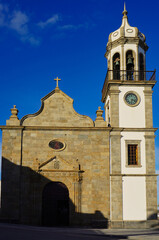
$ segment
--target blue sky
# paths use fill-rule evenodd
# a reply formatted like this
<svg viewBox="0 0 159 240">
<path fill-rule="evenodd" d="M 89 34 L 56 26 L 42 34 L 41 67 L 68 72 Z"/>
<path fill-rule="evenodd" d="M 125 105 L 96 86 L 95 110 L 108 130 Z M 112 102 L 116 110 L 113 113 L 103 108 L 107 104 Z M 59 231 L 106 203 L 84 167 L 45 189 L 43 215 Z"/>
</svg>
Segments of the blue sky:
<svg viewBox="0 0 159 240">
<path fill-rule="evenodd" d="M 5 125 L 6 119 L 9 119 L 11 109 L 15 103 L 19 111 L 19 118 L 29 113 L 33 113 L 39 110 L 41 104 L 40 99 L 55 88 L 55 83 L 53 79 L 58 76 L 62 79 L 59 84 L 61 90 L 74 99 L 74 108 L 78 113 L 88 115 L 95 121 L 95 113 L 99 105 L 103 107 L 101 100 L 101 92 L 107 69 L 107 64 L 104 55 L 109 33 L 117 29 L 121 24 L 124 1 L 120 0 L 113 1 L 105 0 L 0 0 L 0 75 L 1 83 L 0 87 L 1 91 L 0 98 L 0 125 Z M 131 26 L 135 26 L 146 35 L 146 41 L 149 47 L 146 60 L 147 70 L 152 70 L 157 69 L 157 77 L 158 75 L 158 41 L 159 37 L 158 24 L 158 15 L 159 1 L 153 0 L 147 4 L 144 0 L 134 1 L 126 1 L 126 5 L 128 13 L 128 19 Z M 159 112 L 158 108 L 159 96 L 159 87 L 158 82 L 154 88 L 153 101 L 153 115 L 154 127 L 158 127 L 159 119 Z M 159 170 L 159 133 L 156 131 L 156 170 Z"/>
</svg>

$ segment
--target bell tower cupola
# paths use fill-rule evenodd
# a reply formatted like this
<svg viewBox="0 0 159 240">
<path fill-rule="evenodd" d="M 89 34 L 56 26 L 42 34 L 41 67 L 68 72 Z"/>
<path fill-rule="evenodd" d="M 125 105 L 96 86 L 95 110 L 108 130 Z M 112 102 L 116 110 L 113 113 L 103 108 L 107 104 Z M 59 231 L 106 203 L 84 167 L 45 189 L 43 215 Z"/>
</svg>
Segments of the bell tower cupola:
<svg viewBox="0 0 159 240">
<path fill-rule="evenodd" d="M 105 57 L 107 58 L 108 64 L 108 69 L 111 70 L 116 70 L 116 74 L 114 71 L 114 76 L 112 77 L 119 79 L 120 75 L 118 71 L 131 71 L 127 73 L 127 78 L 124 78 L 124 74 L 122 74 L 123 76 L 123 80 L 125 80 L 129 79 L 135 76 L 131 76 L 131 72 L 132 70 L 139 71 L 144 71 L 146 70 L 145 65 L 146 61 L 145 60 L 146 51 L 148 50 L 148 46 L 145 42 L 145 35 L 139 31 L 137 27 L 133 27 L 129 25 L 127 15 L 128 13 L 126 9 L 126 5 L 124 3 L 124 10 L 122 14 L 123 14 L 122 23 L 119 29 L 111 33 L 110 33 L 106 49 Z M 139 75 L 134 77 L 139 78 Z"/>
<path fill-rule="evenodd" d="M 155 71 L 146 71 L 146 51 L 149 49 L 145 41 L 146 41 L 145 35 L 139 31 L 138 27 L 133 27 L 129 25 L 126 7 L 124 3 L 124 8 L 121 26 L 115 31 L 109 34 L 108 43 L 107 43 L 105 56 L 107 59 L 107 73 L 103 87 L 102 92 L 102 101 L 105 105 L 105 115 L 106 121 L 108 126 L 117 127 L 133 127 L 137 126 L 144 127 L 152 127 L 152 106 L 144 108 L 147 106 L 147 102 L 151 103 L 151 99 L 148 100 L 148 96 L 147 92 L 149 88 L 149 91 L 152 98 L 152 89 L 155 84 Z M 141 117 L 138 119 L 139 114 L 143 111 L 142 118 Z"/>
</svg>

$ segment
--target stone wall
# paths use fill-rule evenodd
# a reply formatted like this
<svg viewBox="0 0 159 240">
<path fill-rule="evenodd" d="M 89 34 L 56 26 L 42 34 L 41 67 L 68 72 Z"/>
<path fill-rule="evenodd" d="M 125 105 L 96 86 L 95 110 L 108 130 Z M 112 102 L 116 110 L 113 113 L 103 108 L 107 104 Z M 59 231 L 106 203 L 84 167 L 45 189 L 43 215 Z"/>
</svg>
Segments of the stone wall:
<svg viewBox="0 0 159 240">
<path fill-rule="evenodd" d="M 41 100 L 43 101 L 40 109 L 37 113 L 26 115 L 19 121 L 17 117 L 18 110 L 15 105 L 12 111 L 12 115 L 7 122 L 7 126 L 3 126 L 3 149 L 2 153 L 3 157 L 2 194 L 2 201 L 3 217 L 11 221 L 19 222 L 29 224 L 42 224 L 42 195 L 44 187 L 51 181 L 64 183 L 69 191 L 70 205 L 69 212 L 70 224 L 95 225 L 101 225 L 109 220 L 110 211 L 109 206 L 110 191 L 109 168 L 109 129 L 105 127 L 104 118 L 98 116 L 95 123 L 87 116 L 79 115 L 73 108 L 73 100 L 57 88 Z M 65 147 L 61 150 L 55 150 L 49 146 L 50 141 L 57 140 L 63 143 Z"/>
<path fill-rule="evenodd" d="M 3 139 L 2 144 L 2 190 L 1 188 L 2 194 L 2 218 L 5 219 L 10 219 L 10 221 L 18 221 L 19 217 L 19 213 L 20 189 L 20 175 L 21 153 L 21 129 L 12 128 L 12 129 L 8 128 L 10 129 L 5 129 L 3 130 L 2 139 Z"/>
<path fill-rule="evenodd" d="M 83 224 L 88 225 L 94 220 L 96 212 L 100 212 L 101 216 L 101 219 L 109 219 L 109 146 L 108 141 L 110 133 L 103 130 L 93 128 L 82 130 L 78 129 L 70 130 L 72 129 L 58 130 L 60 129 L 48 130 L 40 129 L 38 130 L 28 129 L 23 132 L 23 156 L 22 165 L 24 169 L 28 167 L 37 172 L 38 172 L 38 164 L 41 165 L 45 162 L 49 162 L 47 164 L 40 168 L 40 175 L 44 176 L 40 180 L 40 184 L 41 186 L 36 194 L 39 203 L 34 202 L 35 206 L 31 206 L 34 210 L 38 204 L 41 213 L 41 197 L 44 186 L 48 181 L 53 181 L 62 182 L 69 188 L 70 200 L 76 213 L 81 213 L 85 217 L 80 217 Z M 49 142 L 53 139 L 59 139 L 66 144 L 66 148 L 62 151 L 55 151 L 48 146 Z M 35 191 L 30 189 L 31 182 L 27 183 L 30 178 L 23 181 L 25 192 L 30 195 L 35 194 Z M 23 204 L 25 210 L 25 216 L 28 215 L 28 218 L 32 219 L 33 211 L 30 211 L 25 207 L 29 204 Z M 82 171 L 81 176 L 82 179 L 80 183 L 78 173 L 79 164 Z M 35 187 L 38 185 L 39 177 L 36 176 L 34 181 Z M 54 167 L 57 160 L 58 162 L 58 169 Z M 79 184 L 81 184 L 81 192 L 79 192 Z M 24 203 L 26 198 L 24 195 L 23 203 Z M 70 215 L 72 220 L 73 211 Z M 23 174 L 23 178 L 25 178 L 25 174 Z M 28 188 L 28 193 L 26 191 Z M 52 159 L 54 160 L 48 161 Z M 98 214 L 98 218 L 100 218 Z"/>
</svg>

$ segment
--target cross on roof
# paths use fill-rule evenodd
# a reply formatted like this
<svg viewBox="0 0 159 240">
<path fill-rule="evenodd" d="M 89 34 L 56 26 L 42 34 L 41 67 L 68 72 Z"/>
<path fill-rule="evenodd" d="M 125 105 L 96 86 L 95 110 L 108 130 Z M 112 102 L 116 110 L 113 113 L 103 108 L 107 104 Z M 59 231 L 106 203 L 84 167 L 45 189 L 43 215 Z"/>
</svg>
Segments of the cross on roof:
<svg viewBox="0 0 159 240">
<path fill-rule="evenodd" d="M 58 78 L 58 77 L 54 79 L 56 82 L 56 88 L 58 88 L 58 81 L 62 80 Z"/>
</svg>

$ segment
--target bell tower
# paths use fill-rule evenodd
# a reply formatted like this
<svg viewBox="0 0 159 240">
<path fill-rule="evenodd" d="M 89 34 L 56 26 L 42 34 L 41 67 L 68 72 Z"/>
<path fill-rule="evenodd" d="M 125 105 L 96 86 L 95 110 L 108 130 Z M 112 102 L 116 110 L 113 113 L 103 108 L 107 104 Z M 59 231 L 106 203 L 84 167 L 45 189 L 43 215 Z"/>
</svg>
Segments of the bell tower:
<svg viewBox="0 0 159 240">
<path fill-rule="evenodd" d="M 156 130 L 153 128 L 152 113 L 152 89 L 156 83 L 155 78 L 155 71 L 146 71 L 146 52 L 148 48 L 146 41 L 145 35 L 139 31 L 137 27 L 129 26 L 126 7 L 124 3 L 124 8 L 122 22 L 120 28 L 110 34 L 106 48 L 105 56 L 107 60 L 108 69 L 102 91 L 102 101 L 104 104 L 107 126 L 110 127 L 110 184 L 111 188 L 110 193 L 110 215 L 111 227 L 138 227 L 139 223 L 144 222 L 146 226 L 151 224 L 153 220 L 157 218 L 157 192 L 155 166 L 154 134 Z"/>
<path fill-rule="evenodd" d="M 121 70 L 134 71 L 132 70 L 139 71 L 145 71 L 145 55 L 148 48 L 147 44 L 145 42 L 145 35 L 139 31 L 137 27 L 131 27 L 128 22 L 127 11 L 124 3 L 124 8 L 122 22 L 121 27 L 117 30 L 113 32 L 109 35 L 109 39 L 107 45 L 107 50 L 105 56 L 107 58 L 108 62 L 108 69 L 113 70 Z M 123 76 L 123 80 L 127 80 L 131 79 L 129 74 L 126 75 L 128 76 Z M 139 78 L 139 76 L 135 76 L 137 81 Z M 142 80 L 144 79 L 139 79 Z"/>
</svg>

